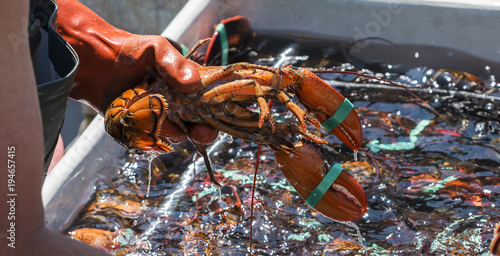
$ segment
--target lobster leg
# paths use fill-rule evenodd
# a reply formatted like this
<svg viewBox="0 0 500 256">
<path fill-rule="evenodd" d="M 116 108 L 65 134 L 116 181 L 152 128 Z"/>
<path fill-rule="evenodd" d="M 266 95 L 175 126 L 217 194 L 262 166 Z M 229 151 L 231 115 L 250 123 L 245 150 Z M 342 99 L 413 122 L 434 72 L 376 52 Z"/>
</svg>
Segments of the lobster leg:
<svg viewBox="0 0 500 256">
<path fill-rule="evenodd" d="M 278 130 L 281 131 L 288 131 L 292 133 L 296 133 L 301 135 L 303 136 L 310 141 L 322 144 L 328 144 L 328 142 L 318 137 L 303 130 L 294 124 L 288 123 L 279 123 L 278 126 Z"/>
<path fill-rule="evenodd" d="M 215 117 L 215 120 L 219 120 L 223 122 L 232 126 L 240 127 L 253 128 L 263 128 L 258 126 L 257 117 L 255 113 L 235 104 L 230 102 L 226 102 L 224 107 L 221 111 L 220 105 L 211 105 L 210 110 L 212 117 Z M 310 141 L 322 144 L 327 144 L 328 142 L 320 138 L 301 129 L 294 124 L 290 123 L 277 123 L 276 129 L 280 132 L 285 132 L 289 134 L 299 134 L 303 136 Z M 210 119 L 210 116 L 204 115 L 206 120 Z M 217 123 L 218 127 L 220 127 L 221 123 Z M 259 133 L 264 131 L 254 131 Z M 248 129 L 246 132 L 249 133 Z"/>
<path fill-rule="evenodd" d="M 316 118 L 311 115 L 304 109 L 292 102 L 285 92 L 278 90 L 271 86 L 263 86 L 253 80 L 247 79 L 245 80 L 240 80 L 227 83 L 214 88 L 204 94 L 201 99 L 202 102 L 219 103 L 227 100 L 238 101 L 248 100 L 250 96 L 257 96 L 259 106 L 261 115 L 259 122 L 260 127 L 262 127 L 264 120 L 269 120 L 273 128 L 273 132 L 275 129 L 275 122 L 270 116 L 270 111 L 263 95 L 270 96 L 276 96 L 279 101 L 288 109 L 291 111 L 298 120 L 303 130 L 307 131 L 305 120 L 309 122 L 319 129 L 321 124 Z"/>
<path fill-rule="evenodd" d="M 203 78 L 202 79 L 202 83 L 203 83 L 205 87 L 207 87 L 217 81 L 220 80 L 228 75 L 232 74 L 235 71 L 239 70 L 248 69 L 266 71 L 270 72 L 274 74 L 287 75 L 281 69 L 265 66 L 254 64 L 252 64 L 243 62 L 241 63 L 237 63 L 226 66 L 225 67 L 210 75 Z"/>
<path fill-rule="evenodd" d="M 258 128 L 258 115 L 255 113 L 246 109 L 246 108 L 238 106 L 234 104 L 230 104 L 234 106 L 231 111 L 226 108 L 221 110 L 219 105 L 210 105 L 210 112 L 214 118 L 223 122 L 236 127 Z M 228 105 L 227 103 L 232 103 L 228 102 L 225 104 Z"/>
<path fill-rule="evenodd" d="M 261 128 L 265 120 L 269 120 L 274 130 L 275 125 L 265 101 L 265 96 L 274 96 L 290 110 L 298 120 L 303 131 L 307 131 L 306 120 L 318 128 L 321 123 L 309 112 L 291 101 L 284 91 L 299 88 L 299 93 L 303 92 L 300 87 L 310 87 L 313 91 L 316 85 L 323 86 L 326 84 L 314 83 L 314 78 L 320 80 L 316 75 L 294 70 L 289 67 L 279 69 L 244 63 L 236 63 L 203 77 L 205 87 L 219 79 L 236 79 L 239 77 L 244 79 L 234 81 L 223 84 L 213 88 L 204 93 L 202 97 L 202 102 L 220 102 L 228 100 L 235 101 L 241 101 L 250 100 L 249 96 L 256 96 L 261 111 L 260 114 L 259 124 Z M 307 107 L 313 107 L 313 111 L 322 110 L 322 100 L 317 101 L 312 97 L 308 97 L 307 92 L 304 92 L 299 98 L 304 100 Z M 343 126 L 335 130 L 336 133 L 340 130 L 341 140 L 351 139 L 346 144 L 353 148 L 357 146 L 353 136 L 345 136 L 350 135 L 349 130 Z M 328 91 L 326 96 L 326 100 L 330 100 L 335 96 L 339 96 Z M 255 94 L 249 88 L 255 88 Z"/>
<path fill-rule="evenodd" d="M 233 126 L 249 128 L 258 128 L 258 121 L 246 120 L 241 120 L 237 118 L 230 116 L 228 116 L 224 113 L 218 113 L 213 116 L 217 119 L 222 121 L 223 122 Z"/>
<path fill-rule="evenodd" d="M 239 119 L 244 120 L 253 119 L 258 116 L 256 113 L 238 105 L 231 102 L 225 102 L 223 106 L 223 112 L 227 113 L 229 115 L 237 117 Z M 215 112 L 211 110 L 213 114 Z M 214 108 L 213 104 L 211 107 Z"/>
<path fill-rule="evenodd" d="M 293 149 L 293 144 L 287 140 L 278 136 L 274 136 L 268 129 L 263 129 L 253 130 L 252 128 L 248 128 L 243 131 L 233 127 L 215 118 L 212 113 L 208 113 L 203 109 L 199 109 L 199 115 L 203 118 L 206 123 L 223 131 L 231 135 L 242 139 L 264 144 L 270 144 L 285 151 L 289 151 Z"/>
<path fill-rule="evenodd" d="M 204 94 L 201 99 L 202 102 L 207 102 L 214 101 L 219 104 L 221 101 L 233 96 L 240 95 L 239 91 L 243 89 L 253 88 L 253 94 L 257 97 L 257 101 L 260 109 L 259 128 L 263 125 L 265 120 L 268 120 L 273 128 L 273 132 L 275 128 L 275 123 L 271 116 L 270 111 L 264 96 L 264 91 L 260 84 L 254 80 L 249 79 L 239 80 L 227 83 L 214 88 Z M 248 94 L 248 90 L 245 90 L 246 94 Z M 224 97 L 214 97 L 219 95 Z M 265 91 L 269 91 L 270 87 Z"/>
<path fill-rule="evenodd" d="M 298 120 L 300 124 L 303 131 L 307 131 L 305 120 L 309 121 L 311 123 L 317 128 L 319 129 L 320 125 L 319 121 L 315 118 L 309 115 L 304 109 L 300 107 L 296 104 L 292 102 L 285 92 L 281 91 L 279 91 L 277 95 L 278 100 L 288 109 L 291 111 Z"/>
<path fill-rule="evenodd" d="M 215 120 L 204 119 L 211 124 L 223 129 L 228 129 L 228 126 L 225 126 L 220 122 L 215 121 L 219 120 L 227 124 L 239 127 L 254 128 L 262 128 L 258 127 L 258 123 L 256 121 L 248 120 L 243 120 L 233 117 L 228 116 L 224 113 L 218 113 L 214 114 Z M 294 133 L 299 134 L 303 136 L 307 139 L 314 142 L 323 144 L 327 144 L 328 142 L 320 138 L 301 129 L 295 125 L 290 123 L 277 123 L 276 131 L 285 131 L 289 133 Z M 262 143 L 273 144 L 264 140 Z M 231 132 L 237 132 L 233 128 Z M 247 134 L 250 131 L 246 131 Z M 243 136 L 245 134 L 239 134 Z M 280 145 L 274 145 L 279 146 Z"/>
<path fill-rule="evenodd" d="M 205 38 L 207 39 L 202 39 L 197 42 L 188 52 L 184 57 L 185 59 L 189 59 L 196 51 L 196 50 L 204 44 L 210 41 L 212 39 L 210 38 Z"/>
<path fill-rule="evenodd" d="M 223 84 L 210 90 L 203 94 L 200 100 L 205 103 L 219 103 L 230 100 L 233 101 L 244 101 L 256 96 L 255 87 L 255 80 L 246 79 L 244 80 L 235 81 Z M 263 95 L 267 95 L 274 96 L 275 89 L 273 87 L 260 85 Z"/>
<path fill-rule="evenodd" d="M 265 120 L 269 120 L 271 124 L 273 132 L 275 131 L 275 124 L 274 119 L 271 118 L 271 114 L 269 108 L 269 107 L 264 97 L 264 94 L 262 89 L 259 83 L 255 82 L 254 81 L 255 87 L 255 91 L 260 110 L 259 125 L 259 129 L 263 124 Z"/>
<path fill-rule="evenodd" d="M 176 123 L 186 134 L 186 135 L 191 142 L 196 148 L 200 154 L 203 158 L 212 184 L 218 188 L 223 187 L 217 181 L 214 175 L 214 172 L 211 166 L 210 160 L 206 151 L 205 147 L 201 144 L 197 143 L 191 138 L 191 134 L 190 130 L 184 123 L 184 122 L 179 119 L 177 119 Z"/>
</svg>

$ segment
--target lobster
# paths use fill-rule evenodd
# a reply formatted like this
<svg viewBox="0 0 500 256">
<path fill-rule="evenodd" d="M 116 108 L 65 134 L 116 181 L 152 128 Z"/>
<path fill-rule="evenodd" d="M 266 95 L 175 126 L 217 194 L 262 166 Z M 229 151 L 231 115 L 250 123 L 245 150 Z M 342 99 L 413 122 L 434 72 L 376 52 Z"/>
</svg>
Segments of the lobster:
<svg viewBox="0 0 500 256">
<path fill-rule="evenodd" d="M 127 251 L 126 247 L 122 248 L 121 243 L 117 239 L 124 235 L 124 230 L 111 231 L 103 230 L 95 228 L 81 228 L 68 232 L 69 236 L 73 239 L 81 241 L 105 252 L 114 253 L 113 255 L 125 255 Z"/>
<path fill-rule="evenodd" d="M 126 91 L 110 104 L 105 115 L 105 128 L 108 134 L 127 148 L 140 152 L 164 153 L 173 150 L 162 135 L 161 124 L 166 118 L 183 129 L 204 159 L 212 184 L 220 187 L 214 176 L 205 148 L 191 139 L 188 123 L 193 123 L 209 125 L 235 137 L 267 145 L 275 152 L 276 159 L 285 176 L 307 202 L 326 216 L 341 221 L 352 221 L 361 218 L 367 210 L 367 202 L 366 195 L 358 182 L 347 172 L 338 168 L 328 168 L 327 155 L 318 149 L 316 145 L 328 143 L 307 130 L 307 123 L 319 129 L 321 124 L 354 151 L 358 150 L 362 142 L 362 130 L 359 118 L 351 103 L 338 92 L 309 70 L 289 67 L 275 68 L 247 63 L 236 63 L 220 67 L 199 67 L 202 85 L 196 93 L 183 94 L 169 88 L 162 79 L 144 82 L 132 89 Z M 276 122 L 272 117 L 267 103 L 270 99 L 280 101 L 296 118 L 299 124 L 284 122 Z M 291 93 L 295 94 L 304 108 L 290 99 Z M 308 142 L 293 143 L 294 139 L 298 135 Z M 256 104 L 261 112 L 251 111 L 248 107 Z M 328 175 L 329 182 L 323 182 Z"/>
</svg>

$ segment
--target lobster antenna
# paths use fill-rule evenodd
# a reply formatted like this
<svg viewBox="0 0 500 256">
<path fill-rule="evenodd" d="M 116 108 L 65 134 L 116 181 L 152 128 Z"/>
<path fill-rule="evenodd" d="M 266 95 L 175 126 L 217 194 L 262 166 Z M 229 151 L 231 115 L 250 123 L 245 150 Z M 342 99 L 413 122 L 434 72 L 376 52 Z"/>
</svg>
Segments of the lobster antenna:
<svg viewBox="0 0 500 256">
<path fill-rule="evenodd" d="M 184 57 L 187 59 L 189 59 L 194 52 L 200 47 L 204 44 L 210 41 L 212 39 L 210 38 L 205 38 L 207 39 L 202 39 L 197 42 L 189 51 Z"/>
<path fill-rule="evenodd" d="M 431 106 L 421 98 L 414 93 L 406 86 L 402 84 L 394 82 L 391 81 L 386 79 L 380 78 L 370 75 L 360 73 L 352 71 L 334 70 L 311 70 L 311 72 L 316 73 L 336 73 L 349 74 L 368 78 L 373 79 L 387 83 L 390 85 L 402 88 L 406 91 L 411 95 L 420 101 L 423 105 L 427 107 L 438 116 L 441 117 L 442 115 L 438 112 Z"/>
</svg>

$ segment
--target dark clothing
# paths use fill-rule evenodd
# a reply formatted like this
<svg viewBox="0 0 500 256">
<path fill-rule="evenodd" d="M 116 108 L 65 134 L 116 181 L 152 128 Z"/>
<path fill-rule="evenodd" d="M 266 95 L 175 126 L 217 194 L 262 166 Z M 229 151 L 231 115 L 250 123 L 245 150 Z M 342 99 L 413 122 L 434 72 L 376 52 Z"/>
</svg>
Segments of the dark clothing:
<svg viewBox="0 0 500 256">
<path fill-rule="evenodd" d="M 64 116 L 69 95 L 79 61 L 76 53 L 66 41 L 56 32 L 57 4 L 55 1 L 45 0 L 31 0 L 30 5 L 30 23 L 29 34 L 33 65 L 36 79 L 40 105 L 42 116 L 45 152 L 44 164 L 46 173 L 50 164 L 64 120 Z"/>
</svg>

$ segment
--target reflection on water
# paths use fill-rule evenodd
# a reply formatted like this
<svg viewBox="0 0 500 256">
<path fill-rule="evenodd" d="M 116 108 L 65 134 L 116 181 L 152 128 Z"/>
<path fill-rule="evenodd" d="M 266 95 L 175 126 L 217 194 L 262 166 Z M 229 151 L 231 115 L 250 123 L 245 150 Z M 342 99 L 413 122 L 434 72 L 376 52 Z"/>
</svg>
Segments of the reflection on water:
<svg viewBox="0 0 500 256">
<path fill-rule="evenodd" d="M 371 255 L 486 255 L 493 236 L 493 228 L 500 220 L 500 117 L 500 95 L 494 79 L 481 80 L 453 71 L 419 67 L 406 70 L 396 70 L 389 64 L 377 65 L 376 75 L 406 82 L 417 88 L 415 92 L 442 115 L 437 115 L 404 91 L 350 75 L 328 74 L 322 75 L 324 79 L 336 85 L 339 91 L 354 103 L 364 128 L 364 144 L 355 162 L 352 150 L 339 145 L 336 158 L 355 176 L 367 193 L 369 212 L 355 224 L 359 226 L 367 252 Z M 95 246 L 117 255 L 244 255 L 248 254 L 250 202 L 257 145 L 234 138 L 222 137 L 211 149 L 211 160 L 218 180 L 224 185 L 220 191 L 212 188 L 202 160 L 193 161 L 189 144 L 180 144 L 177 151 L 154 159 L 149 177 L 147 157 L 131 156 L 112 167 L 120 171 L 116 177 L 99 181 L 96 185 L 96 196 L 68 231 L 92 241 Z M 335 222 L 314 211 L 297 195 L 278 169 L 272 151 L 263 146 L 255 196 L 253 230 L 253 254 L 258 255 L 342 255 L 365 254 L 355 229 Z M 290 41 L 264 39 L 256 43 L 252 61 L 273 66 L 277 61 L 298 66 L 331 67 L 360 70 L 374 66 L 362 63 L 354 65 L 341 64 L 315 49 L 327 49 L 323 46 L 310 48 Z M 276 111 L 274 118 L 279 121 L 290 119 L 290 115 Z M 334 136 L 322 134 L 330 142 L 341 143 Z M 93 228 L 110 231 L 103 234 Z"/>
</svg>

